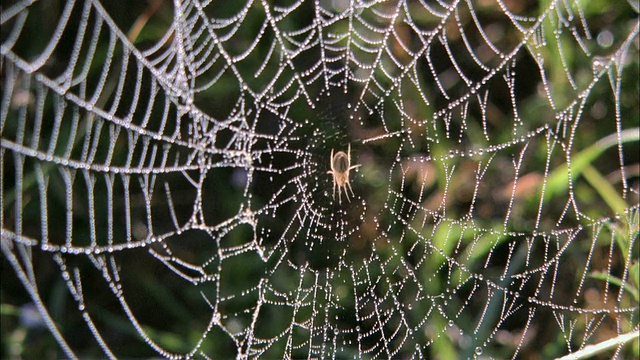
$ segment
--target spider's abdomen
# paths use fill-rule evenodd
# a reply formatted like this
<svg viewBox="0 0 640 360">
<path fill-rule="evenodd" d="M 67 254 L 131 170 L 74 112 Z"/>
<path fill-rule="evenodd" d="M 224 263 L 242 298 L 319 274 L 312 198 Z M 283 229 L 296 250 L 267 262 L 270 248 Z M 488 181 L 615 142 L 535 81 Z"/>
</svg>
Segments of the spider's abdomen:
<svg viewBox="0 0 640 360">
<path fill-rule="evenodd" d="M 348 156 L 344 152 L 340 151 L 336 153 L 333 159 L 333 169 L 337 172 L 341 173 L 346 172 L 350 165 L 349 162 Z"/>
</svg>

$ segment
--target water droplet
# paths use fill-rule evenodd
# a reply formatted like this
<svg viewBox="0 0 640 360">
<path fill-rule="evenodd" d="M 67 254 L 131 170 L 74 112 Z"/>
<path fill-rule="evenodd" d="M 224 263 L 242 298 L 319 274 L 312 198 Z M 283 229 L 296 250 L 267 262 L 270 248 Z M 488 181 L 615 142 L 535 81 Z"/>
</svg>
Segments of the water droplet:
<svg viewBox="0 0 640 360">
<path fill-rule="evenodd" d="M 604 30 L 598 34 L 597 37 L 597 41 L 598 45 L 604 48 L 608 48 L 612 45 L 614 41 L 614 37 L 612 33 L 608 30 Z"/>
</svg>

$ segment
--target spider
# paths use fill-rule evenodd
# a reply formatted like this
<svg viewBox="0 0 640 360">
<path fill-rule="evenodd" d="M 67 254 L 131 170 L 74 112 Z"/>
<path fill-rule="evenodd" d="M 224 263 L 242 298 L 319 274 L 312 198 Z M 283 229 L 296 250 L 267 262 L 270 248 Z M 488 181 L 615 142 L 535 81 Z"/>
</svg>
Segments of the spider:
<svg viewBox="0 0 640 360">
<path fill-rule="evenodd" d="M 347 186 L 354 197 L 355 195 L 349 182 L 349 171 L 361 166 L 361 164 L 351 165 L 350 154 L 350 143 L 348 146 L 348 152 L 338 151 L 334 156 L 334 149 L 331 150 L 330 165 L 331 170 L 326 173 L 333 175 L 333 197 L 335 200 L 335 193 L 336 187 L 338 188 L 339 202 L 341 205 L 341 188 L 344 188 L 346 198 L 350 202 L 348 195 Z"/>
</svg>

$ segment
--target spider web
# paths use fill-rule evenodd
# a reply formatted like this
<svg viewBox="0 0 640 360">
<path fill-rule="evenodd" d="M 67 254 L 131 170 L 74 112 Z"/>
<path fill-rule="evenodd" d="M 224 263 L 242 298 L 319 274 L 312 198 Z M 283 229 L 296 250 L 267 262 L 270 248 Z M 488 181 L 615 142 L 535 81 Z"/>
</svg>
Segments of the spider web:
<svg viewBox="0 0 640 360">
<path fill-rule="evenodd" d="M 22 1 L 2 4 L 1 86 L 2 305 L 17 308 L 20 316 L 3 315 L 3 338 L 12 338 L 21 328 L 56 357 L 106 357 L 421 358 L 556 357 L 608 346 L 607 356 L 634 356 L 628 340 L 638 336 L 639 131 L 638 126 L 638 2 L 546 1 L 347 1 L 152 2 L 125 6 L 97 1 Z M 351 144 L 351 182 L 355 195 L 350 202 L 333 200 L 329 153 L 345 149 Z"/>
</svg>

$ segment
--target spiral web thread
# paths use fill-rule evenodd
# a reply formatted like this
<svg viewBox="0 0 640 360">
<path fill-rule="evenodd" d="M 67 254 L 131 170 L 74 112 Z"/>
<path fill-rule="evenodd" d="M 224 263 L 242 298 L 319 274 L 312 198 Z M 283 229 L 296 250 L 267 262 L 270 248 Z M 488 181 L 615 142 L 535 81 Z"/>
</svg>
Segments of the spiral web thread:
<svg viewBox="0 0 640 360">
<path fill-rule="evenodd" d="M 524 357 L 562 339 L 564 347 L 548 350 L 552 356 L 575 353 L 603 341 L 637 333 L 638 232 L 638 123 L 637 86 L 638 46 L 637 3 L 618 1 L 613 7 L 633 15 L 606 18 L 588 1 L 548 1 L 533 7 L 507 1 L 335 1 L 161 2 L 125 9 L 88 1 L 20 1 L 2 6 L 1 214 L 3 262 L 25 291 L 22 298 L 31 303 L 65 356 L 261 357 L 268 358 L 424 358 L 447 353 L 462 357 Z M 344 150 L 352 143 L 351 184 L 355 193 L 350 202 L 333 200 L 329 152 Z M 581 187 L 598 188 L 599 173 L 613 173 L 611 202 L 581 199 Z M 582 139 L 595 124 L 604 130 L 594 139 Z M 56 305 L 51 292 L 62 287 L 63 306 Z M 622 342 L 613 346 L 612 355 L 630 350 Z"/>
</svg>

